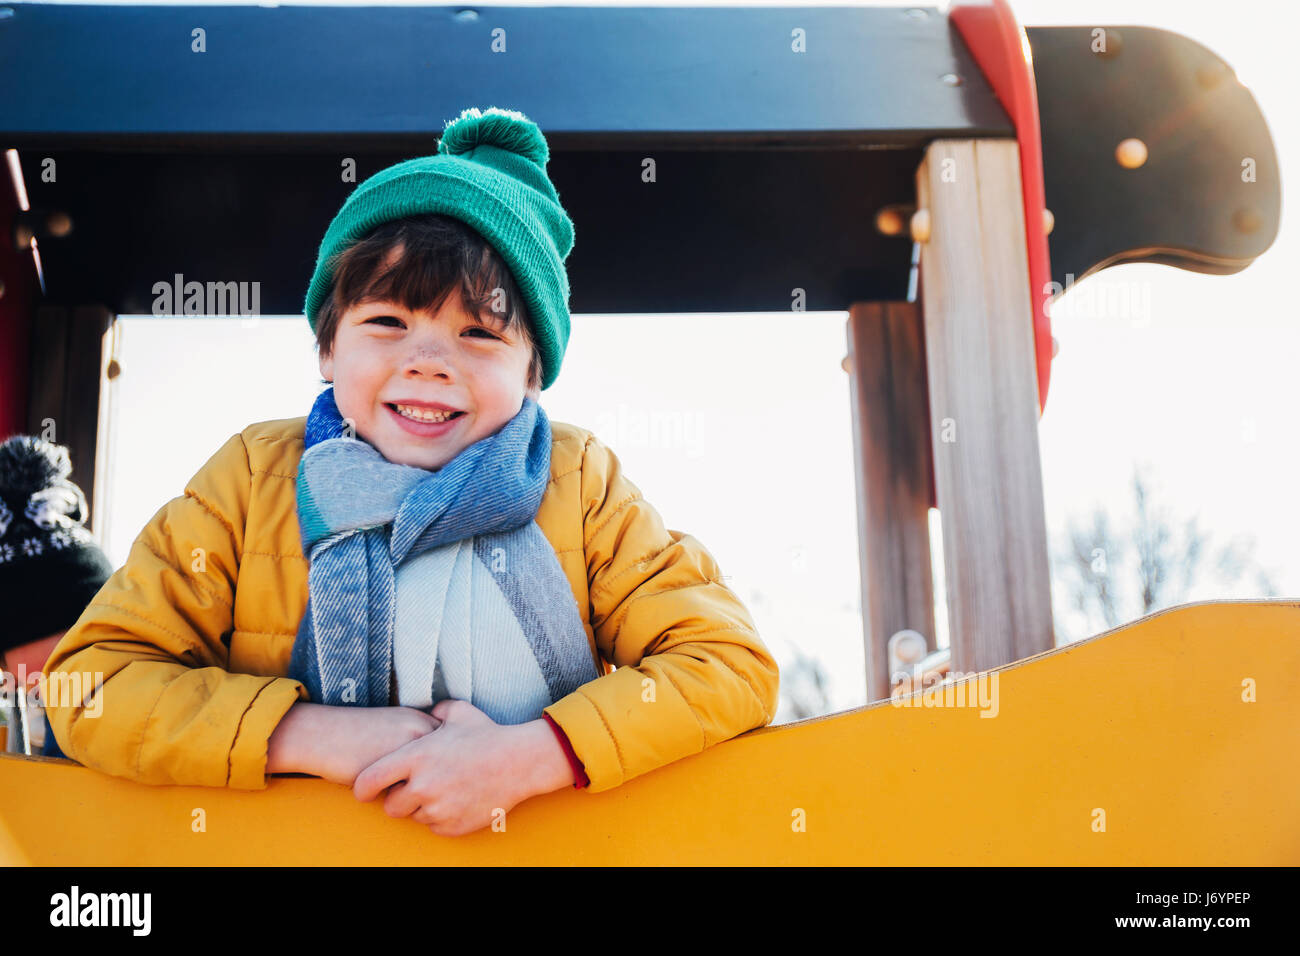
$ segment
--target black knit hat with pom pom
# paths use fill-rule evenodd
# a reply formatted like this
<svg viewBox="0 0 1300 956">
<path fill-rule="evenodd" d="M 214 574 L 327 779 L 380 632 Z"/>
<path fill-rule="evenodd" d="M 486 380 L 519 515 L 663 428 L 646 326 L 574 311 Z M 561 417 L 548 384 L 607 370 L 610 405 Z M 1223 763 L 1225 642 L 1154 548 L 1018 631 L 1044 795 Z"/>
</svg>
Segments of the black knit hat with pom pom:
<svg viewBox="0 0 1300 956">
<path fill-rule="evenodd" d="M 0 608 L 0 652 L 70 629 L 114 570 L 84 525 L 89 513 L 82 490 L 68 479 L 72 469 L 67 448 L 35 437 L 19 435 L 0 443 Z"/>
<path fill-rule="evenodd" d="M 492 107 L 484 111 L 469 108 L 444 128 L 436 155 L 409 160 L 384 169 L 357 186 L 326 230 L 303 308 L 314 332 L 319 311 L 332 291 L 335 258 L 377 225 L 408 216 L 427 213 L 444 214 L 470 225 L 495 248 L 507 264 L 525 300 L 529 320 L 543 363 L 542 389 L 548 388 L 557 376 L 570 333 L 569 286 L 564 263 L 574 244 L 574 229 L 546 172 L 550 149 L 538 126 L 519 112 Z"/>
</svg>

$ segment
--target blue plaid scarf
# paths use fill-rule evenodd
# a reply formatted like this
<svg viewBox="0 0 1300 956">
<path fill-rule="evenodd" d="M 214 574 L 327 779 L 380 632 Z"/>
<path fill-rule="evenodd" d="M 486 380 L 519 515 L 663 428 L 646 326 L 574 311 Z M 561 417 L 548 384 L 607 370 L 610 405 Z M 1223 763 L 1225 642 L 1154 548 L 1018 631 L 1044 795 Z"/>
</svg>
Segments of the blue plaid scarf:
<svg viewBox="0 0 1300 956">
<path fill-rule="evenodd" d="M 372 444 L 347 435 L 331 387 L 318 395 L 307 421 L 304 450 L 297 476 L 297 508 L 304 553 L 309 558 L 308 603 L 293 646 L 289 675 L 305 684 L 314 702 L 333 705 L 388 706 L 395 673 L 399 704 L 426 708 L 446 697 L 468 700 L 499 723 L 521 723 L 541 717 L 542 709 L 598 676 L 572 591 L 550 544 L 534 520 L 549 480 L 552 437 L 548 418 L 538 404 L 526 397 L 518 414 L 494 434 L 469 446 L 436 472 L 387 461 Z"/>
</svg>

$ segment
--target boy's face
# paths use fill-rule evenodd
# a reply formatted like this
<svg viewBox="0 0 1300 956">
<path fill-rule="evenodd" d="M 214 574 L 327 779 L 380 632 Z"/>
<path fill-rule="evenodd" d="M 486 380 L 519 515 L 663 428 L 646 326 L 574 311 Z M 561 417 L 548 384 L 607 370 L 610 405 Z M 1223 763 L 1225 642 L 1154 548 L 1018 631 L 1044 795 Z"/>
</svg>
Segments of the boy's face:
<svg viewBox="0 0 1300 956">
<path fill-rule="evenodd" d="M 517 332 L 504 332 L 504 319 L 485 311 L 483 325 L 465 310 L 458 292 L 449 293 L 436 315 L 426 310 L 411 312 L 396 302 L 372 301 L 355 305 L 341 315 L 331 355 L 320 359 L 321 376 L 333 382 L 335 398 L 341 416 L 354 422 L 356 435 L 371 444 L 389 461 L 431 470 L 440 469 L 468 446 L 497 432 L 519 412 L 526 394 L 537 400 L 540 389 L 525 390 L 531 351 Z M 402 417 L 395 404 L 445 405 L 462 413 L 444 423 L 427 424 Z"/>
</svg>

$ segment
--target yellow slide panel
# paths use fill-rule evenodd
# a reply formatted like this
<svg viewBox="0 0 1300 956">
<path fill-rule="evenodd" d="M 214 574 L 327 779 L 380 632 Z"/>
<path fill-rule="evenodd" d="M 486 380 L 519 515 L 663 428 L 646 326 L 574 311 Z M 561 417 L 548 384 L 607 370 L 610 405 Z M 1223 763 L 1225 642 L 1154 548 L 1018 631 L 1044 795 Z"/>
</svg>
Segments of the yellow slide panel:
<svg viewBox="0 0 1300 956">
<path fill-rule="evenodd" d="M 0 863 L 48 865 L 212 865 L 734 864 L 1255 865 L 1300 863 L 1300 601 L 1256 600 L 1184 604 L 1097 636 L 908 699 L 755 731 L 598 795 L 567 789 L 526 802 L 506 815 L 504 830 L 441 838 L 417 823 L 386 817 L 381 800 L 360 805 L 347 788 L 312 778 L 278 777 L 262 792 L 139 785 L 60 760 L 0 756 Z"/>
</svg>

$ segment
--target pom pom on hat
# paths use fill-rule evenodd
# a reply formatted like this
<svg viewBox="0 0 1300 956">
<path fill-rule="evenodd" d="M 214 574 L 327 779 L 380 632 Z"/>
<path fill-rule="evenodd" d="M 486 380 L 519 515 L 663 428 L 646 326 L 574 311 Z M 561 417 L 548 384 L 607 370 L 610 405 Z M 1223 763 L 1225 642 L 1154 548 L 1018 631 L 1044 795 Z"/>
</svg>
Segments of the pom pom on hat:
<svg viewBox="0 0 1300 956">
<path fill-rule="evenodd" d="M 15 521 L 22 518 L 39 529 L 48 530 L 58 527 L 66 529 L 81 525 L 87 517 L 87 505 L 81 489 L 69 480 L 71 466 L 68 449 L 32 436 L 11 437 L 0 446 L 0 537 L 4 536 Z"/>
<path fill-rule="evenodd" d="M 114 570 L 84 525 L 89 513 L 83 491 L 69 479 L 72 469 L 68 448 L 33 436 L 19 435 L 0 443 L 0 605 L 5 608 L 4 626 L 0 628 L 0 652 L 70 629 Z"/>
<path fill-rule="evenodd" d="M 55 445 L 33 436 L 19 435 L 0 444 L 0 496 L 5 498 L 16 497 L 25 502 L 31 494 L 67 479 L 72 469 L 68 450 L 65 446 Z"/>
<path fill-rule="evenodd" d="M 466 109 L 458 118 L 447 123 L 439 142 L 438 153 L 456 155 L 468 153 L 481 145 L 495 146 L 523 156 L 539 166 L 545 167 L 549 160 L 549 147 L 539 129 L 520 112 L 491 107 L 485 113 L 476 108 Z"/>
</svg>

